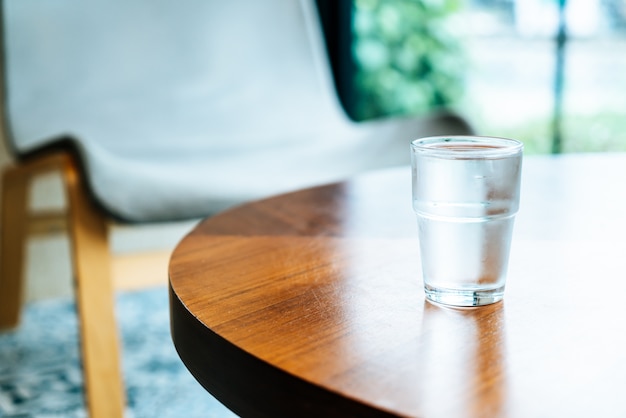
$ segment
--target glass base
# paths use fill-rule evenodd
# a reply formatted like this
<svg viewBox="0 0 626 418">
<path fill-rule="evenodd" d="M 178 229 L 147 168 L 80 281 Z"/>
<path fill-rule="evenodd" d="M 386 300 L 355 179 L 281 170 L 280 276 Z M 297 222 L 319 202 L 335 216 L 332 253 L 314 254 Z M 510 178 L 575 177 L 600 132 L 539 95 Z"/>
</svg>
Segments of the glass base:
<svg viewBox="0 0 626 418">
<path fill-rule="evenodd" d="M 449 306 L 468 307 L 484 306 L 498 302 L 502 300 L 504 295 L 504 286 L 493 289 L 455 289 L 435 288 L 425 284 L 424 288 L 427 299 L 435 303 Z"/>
</svg>

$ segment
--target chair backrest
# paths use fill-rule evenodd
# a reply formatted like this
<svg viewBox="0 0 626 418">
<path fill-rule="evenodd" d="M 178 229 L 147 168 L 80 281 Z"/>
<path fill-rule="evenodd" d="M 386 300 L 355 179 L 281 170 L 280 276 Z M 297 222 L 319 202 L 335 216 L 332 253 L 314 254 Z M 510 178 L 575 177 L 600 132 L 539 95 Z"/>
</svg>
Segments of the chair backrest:
<svg viewBox="0 0 626 418">
<path fill-rule="evenodd" d="M 245 151 L 289 144 L 315 137 L 312 128 L 321 130 L 338 129 L 347 121 L 335 95 L 313 0 L 3 0 L 7 114 L 14 148 L 19 153 L 25 153 L 56 137 L 70 134 L 88 146 L 92 144 L 115 154 L 134 155 L 184 153 L 191 149 L 212 152 Z"/>
<path fill-rule="evenodd" d="M 422 135 L 449 134 L 450 125 L 464 126 L 448 118 L 434 118 L 428 122 L 408 118 L 359 124 L 350 121 L 339 104 L 333 84 L 315 0 L 0 0 L 3 22 L 5 109 L 13 148 L 20 157 L 57 142 L 59 138 L 71 138 L 78 151 L 90 193 L 98 205 L 119 220 L 141 222 L 194 218 L 209 215 L 241 202 L 320 183 L 340 180 L 367 170 L 407 163 L 409 139 Z"/>
</svg>

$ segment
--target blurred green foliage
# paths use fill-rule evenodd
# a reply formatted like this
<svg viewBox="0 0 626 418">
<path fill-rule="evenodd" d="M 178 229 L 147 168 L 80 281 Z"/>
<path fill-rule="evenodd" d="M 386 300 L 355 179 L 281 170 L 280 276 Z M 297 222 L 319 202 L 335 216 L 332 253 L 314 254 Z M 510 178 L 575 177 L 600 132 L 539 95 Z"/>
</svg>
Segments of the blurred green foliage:
<svg viewBox="0 0 626 418">
<path fill-rule="evenodd" d="M 568 115 L 564 118 L 563 129 L 567 140 L 564 143 L 564 152 L 626 152 L 626 119 L 623 112 L 615 111 L 602 110 L 597 113 L 589 115 L 574 114 Z"/>
<path fill-rule="evenodd" d="M 626 152 L 626 119 L 623 113 L 605 110 L 600 110 L 596 114 L 583 114 L 577 113 L 565 115 L 562 126 L 564 136 L 563 153 L 618 152 Z M 498 136 L 515 138 L 524 142 L 524 155 L 539 154 L 549 154 L 551 150 L 551 120 L 548 114 L 546 117 L 529 119 L 522 123 L 503 126 L 502 124 L 490 123 L 495 121 L 485 120 L 479 121 L 481 131 Z"/>
<path fill-rule="evenodd" d="M 424 113 L 435 108 L 452 106 L 460 97 L 463 89 L 463 66 L 464 58 L 460 42 L 450 31 L 450 16 L 461 7 L 460 0 L 354 0 L 353 29 L 354 36 L 353 53 L 356 62 L 354 119 L 361 120 L 393 115 Z"/>
</svg>

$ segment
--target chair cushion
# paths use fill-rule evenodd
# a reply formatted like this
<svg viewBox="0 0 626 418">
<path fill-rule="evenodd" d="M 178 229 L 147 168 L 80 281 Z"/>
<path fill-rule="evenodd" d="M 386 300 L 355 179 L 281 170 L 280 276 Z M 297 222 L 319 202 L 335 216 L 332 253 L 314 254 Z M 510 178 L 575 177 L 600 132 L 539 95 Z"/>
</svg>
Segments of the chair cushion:
<svg viewBox="0 0 626 418">
<path fill-rule="evenodd" d="M 469 129 L 463 120 L 453 115 L 443 113 L 420 118 L 393 119 L 363 123 L 343 131 L 334 129 L 301 145 L 271 147 L 264 150 L 241 150 L 216 153 L 176 154 L 123 157 L 94 146 L 83 149 L 90 176 L 91 187 L 99 203 L 120 220 L 132 222 L 162 221 L 197 218 L 214 214 L 239 203 L 301 188 L 341 180 L 366 171 L 400 165 L 409 165 L 409 140 L 426 135 L 469 133 Z"/>
</svg>

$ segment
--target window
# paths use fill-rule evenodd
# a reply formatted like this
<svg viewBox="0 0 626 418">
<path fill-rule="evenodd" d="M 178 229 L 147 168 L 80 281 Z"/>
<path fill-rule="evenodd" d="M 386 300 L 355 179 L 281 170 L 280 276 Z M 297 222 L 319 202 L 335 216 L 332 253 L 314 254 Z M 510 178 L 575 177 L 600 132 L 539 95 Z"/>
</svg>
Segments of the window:
<svg viewBox="0 0 626 418">
<path fill-rule="evenodd" d="M 438 107 L 454 108 L 470 120 L 480 134 L 514 137 L 524 141 L 528 153 L 608 151 L 626 151 L 626 0 L 359 0 L 335 2 L 319 0 L 320 5 L 327 4 L 325 26 L 335 28 L 334 36 L 328 36 L 329 50 L 334 51 L 333 64 L 339 91 L 348 114 L 355 119 L 369 119 L 392 114 L 423 113 Z M 334 14 L 334 27 L 327 17 Z"/>
</svg>

